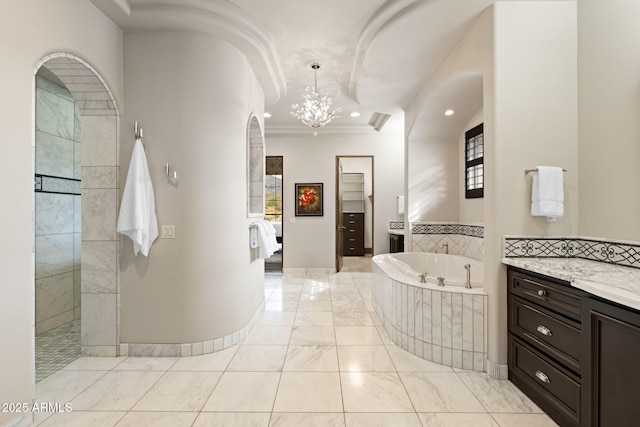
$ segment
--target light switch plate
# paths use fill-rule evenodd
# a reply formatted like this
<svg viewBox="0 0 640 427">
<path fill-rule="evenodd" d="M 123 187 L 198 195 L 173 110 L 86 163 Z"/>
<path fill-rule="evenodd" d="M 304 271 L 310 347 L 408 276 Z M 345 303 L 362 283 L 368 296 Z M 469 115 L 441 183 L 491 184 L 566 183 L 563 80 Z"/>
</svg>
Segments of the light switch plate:
<svg viewBox="0 0 640 427">
<path fill-rule="evenodd" d="M 171 239 L 175 238 L 175 226 L 173 225 L 162 225 L 161 232 L 161 238 L 171 238 Z"/>
</svg>

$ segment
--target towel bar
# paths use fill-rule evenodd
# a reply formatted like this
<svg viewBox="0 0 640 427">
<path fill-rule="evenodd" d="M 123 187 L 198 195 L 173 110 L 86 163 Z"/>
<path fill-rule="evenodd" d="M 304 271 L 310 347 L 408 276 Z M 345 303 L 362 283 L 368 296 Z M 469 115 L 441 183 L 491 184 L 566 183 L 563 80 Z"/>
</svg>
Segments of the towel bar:
<svg viewBox="0 0 640 427">
<path fill-rule="evenodd" d="M 536 168 L 534 169 L 525 169 L 524 173 L 527 174 L 535 172 L 538 172 L 538 169 Z M 567 172 L 567 170 L 563 168 L 563 172 Z"/>
</svg>

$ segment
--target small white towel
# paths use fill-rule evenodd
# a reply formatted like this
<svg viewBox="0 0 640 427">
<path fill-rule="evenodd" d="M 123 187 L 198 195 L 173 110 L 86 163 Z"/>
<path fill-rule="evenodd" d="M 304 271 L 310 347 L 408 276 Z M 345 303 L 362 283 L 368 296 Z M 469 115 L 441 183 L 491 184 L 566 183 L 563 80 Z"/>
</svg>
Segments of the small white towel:
<svg viewBox="0 0 640 427">
<path fill-rule="evenodd" d="M 148 256 L 151 245 L 158 236 L 158 229 L 155 208 L 154 192 L 143 145 L 140 139 L 136 139 L 130 163 L 120 208 L 117 226 L 117 232 L 127 236 L 133 241 L 134 255 L 141 251 L 144 256 Z"/>
<path fill-rule="evenodd" d="M 252 223 L 250 227 L 250 244 L 251 248 L 259 248 L 259 258 L 266 259 L 268 258 L 279 249 L 276 237 L 276 230 L 270 221 L 260 220 Z"/>
<path fill-rule="evenodd" d="M 547 222 L 554 222 L 558 217 L 562 217 L 564 213 L 563 171 L 561 167 L 537 166 L 538 172 L 534 173 L 533 177 L 532 192 L 531 216 L 547 216 Z"/>
</svg>

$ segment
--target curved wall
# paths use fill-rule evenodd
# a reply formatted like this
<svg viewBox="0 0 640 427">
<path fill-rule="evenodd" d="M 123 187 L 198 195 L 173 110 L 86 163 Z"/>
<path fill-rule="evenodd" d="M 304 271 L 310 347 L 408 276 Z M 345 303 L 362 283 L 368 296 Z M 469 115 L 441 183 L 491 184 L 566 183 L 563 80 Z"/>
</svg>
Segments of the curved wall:
<svg viewBox="0 0 640 427">
<path fill-rule="evenodd" d="M 229 43 L 203 35 L 175 32 L 127 33 L 124 40 L 126 110 L 121 127 L 121 179 L 125 180 L 133 143 L 133 123 L 136 119 L 144 130 L 144 143 L 154 188 L 159 229 L 164 225 L 175 225 L 175 239 L 158 238 L 151 248 L 148 258 L 133 255 L 131 242 L 124 237 L 121 254 L 121 343 L 186 343 L 207 341 L 229 335 L 245 327 L 263 301 L 263 261 L 253 259 L 249 246 L 249 225 L 252 220 L 247 217 L 247 122 L 252 111 L 260 119 L 263 115 L 264 94 L 245 56 Z M 166 161 L 177 172 L 178 182 L 169 182 L 163 174 Z"/>
</svg>

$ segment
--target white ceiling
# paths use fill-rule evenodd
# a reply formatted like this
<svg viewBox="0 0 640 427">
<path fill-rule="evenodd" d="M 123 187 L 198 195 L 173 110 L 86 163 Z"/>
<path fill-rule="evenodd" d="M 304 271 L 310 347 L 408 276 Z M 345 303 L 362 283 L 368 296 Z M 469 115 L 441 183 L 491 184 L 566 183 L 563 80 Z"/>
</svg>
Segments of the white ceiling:
<svg viewBox="0 0 640 427">
<path fill-rule="evenodd" d="M 334 99 L 334 106 L 343 108 L 342 114 L 321 132 L 373 132 L 368 123 L 374 112 L 391 114 L 391 118 L 383 128 L 383 132 L 400 131 L 403 123 L 402 110 L 457 44 L 481 12 L 496 0 L 91 0 L 124 30 L 154 29 L 178 29 L 208 32 L 230 41 L 246 54 L 265 90 L 266 110 L 273 115 L 264 122 L 268 133 L 294 133 L 309 130 L 289 114 L 292 103 L 298 103 L 305 86 L 313 84 L 313 74 L 306 64 L 317 59 L 322 65 L 318 78 L 321 95 L 328 91 Z M 352 111 L 359 111 L 362 115 L 356 119 L 349 116 Z"/>
</svg>

